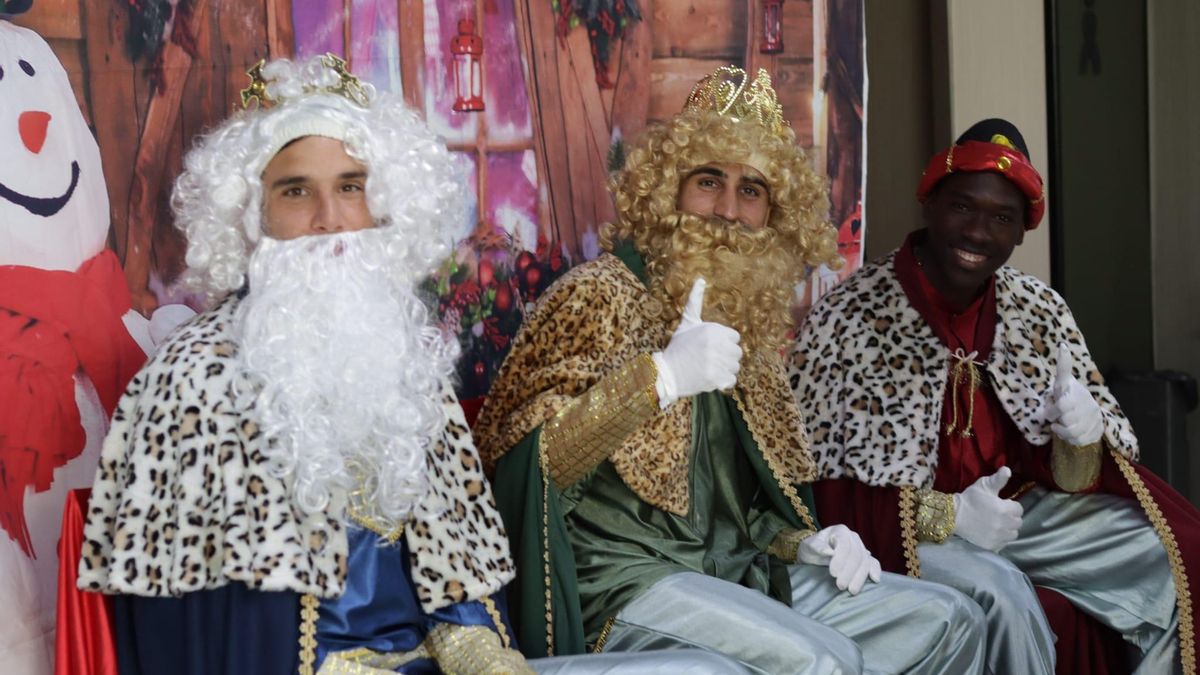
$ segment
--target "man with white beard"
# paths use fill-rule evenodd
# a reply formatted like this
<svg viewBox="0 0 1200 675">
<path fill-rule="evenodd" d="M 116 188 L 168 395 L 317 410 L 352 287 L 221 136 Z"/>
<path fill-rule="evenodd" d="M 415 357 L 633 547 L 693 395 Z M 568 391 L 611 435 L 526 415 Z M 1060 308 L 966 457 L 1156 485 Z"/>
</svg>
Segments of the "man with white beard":
<svg viewBox="0 0 1200 675">
<path fill-rule="evenodd" d="M 187 234 L 190 278 L 217 300 L 214 306 L 178 330 L 130 384 L 115 413 L 89 505 L 79 583 L 83 589 L 117 594 L 115 628 L 121 672 L 256 673 L 404 667 L 406 672 L 528 672 L 492 598 L 513 575 L 507 540 L 460 409 L 448 381 L 457 349 L 437 334 L 413 288 L 445 253 L 447 229 L 460 219 L 461 191 L 449 154 L 411 110 L 361 84 L 328 55 L 300 64 L 280 61 L 257 70 L 246 98 L 258 98 L 258 106 L 235 116 L 201 140 L 187 157 L 172 200 L 178 224 Z"/>
<path fill-rule="evenodd" d="M 116 643 L 121 673 L 529 673 L 532 668 L 514 648 L 497 593 L 514 574 L 506 534 L 449 378 L 458 348 L 434 330 L 414 287 L 446 255 L 449 228 L 461 221 L 464 196 L 448 152 L 410 109 L 362 84 L 328 54 L 299 65 L 280 60 L 250 71 L 255 80 L 242 96 L 260 102 L 208 134 L 187 156 L 172 199 L 178 226 L 187 233 L 189 277 L 217 302 L 170 337 L 132 382 L 119 404 L 104 448 L 89 509 L 79 579 L 80 588 L 114 594 Z M 546 659 L 535 664 L 538 672 L 742 672 L 717 654 L 677 652 L 631 658 Z"/>
</svg>

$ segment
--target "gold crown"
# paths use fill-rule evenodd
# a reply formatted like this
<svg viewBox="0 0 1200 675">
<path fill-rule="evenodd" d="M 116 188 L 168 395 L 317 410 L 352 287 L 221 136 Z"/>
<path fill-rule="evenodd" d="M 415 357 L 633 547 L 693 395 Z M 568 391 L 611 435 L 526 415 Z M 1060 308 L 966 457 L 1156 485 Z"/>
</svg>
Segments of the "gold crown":
<svg viewBox="0 0 1200 675">
<path fill-rule="evenodd" d="M 738 121 L 751 119 L 776 134 L 780 134 L 787 125 L 769 74 L 765 69 L 760 68 L 754 81 L 750 84 L 747 72 L 737 66 L 724 66 L 697 82 L 688 98 L 683 110 L 710 110 Z"/>
<path fill-rule="evenodd" d="M 331 53 L 327 53 L 320 57 L 322 65 L 335 71 L 339 78 L 337 84 L 327 87 L 305 87 L 305 93 L 329 93 L 342 96 L 363 107 L 367 107 L 370 101 L 370 97 L 364 84 L 347 69 L 346 61 Z M 262 59 L 245 73 L 251 78 L 251 84 L 240 92 L 243 109 L 249 109 L 251 101 L 255 101 L 258 107 L 269 108 L 281 102 L 269 96 L 267 89 L 268 83 L 262 72 L 266 60 Z"/>
</svg>

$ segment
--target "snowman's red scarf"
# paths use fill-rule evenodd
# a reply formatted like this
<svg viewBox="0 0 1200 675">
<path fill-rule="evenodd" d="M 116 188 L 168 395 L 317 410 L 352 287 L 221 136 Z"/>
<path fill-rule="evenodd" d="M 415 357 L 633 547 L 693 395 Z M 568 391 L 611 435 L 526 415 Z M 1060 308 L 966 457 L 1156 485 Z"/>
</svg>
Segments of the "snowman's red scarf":
<svg viewBox="0 0 1200 675">
<path fill-rule="evenodd" d="M 81 370 L 93 384 L 107 415 L 111 415 L 123 389 L 145 360 L 145 355 L 126 330 L 121 318 L 130 308 L 130 296 L 117 257 L 108 249 L 85 262 L 76 272 L 54 271 L 15 265 L 0 266 L 0 527 L 32 557 L 34 553 L 23 506 L 27 486 L 42 492 L 50 487 L 55 470 L 81 454 L 86 441 L 75 399 L 74 375 Z"/>
</svg>

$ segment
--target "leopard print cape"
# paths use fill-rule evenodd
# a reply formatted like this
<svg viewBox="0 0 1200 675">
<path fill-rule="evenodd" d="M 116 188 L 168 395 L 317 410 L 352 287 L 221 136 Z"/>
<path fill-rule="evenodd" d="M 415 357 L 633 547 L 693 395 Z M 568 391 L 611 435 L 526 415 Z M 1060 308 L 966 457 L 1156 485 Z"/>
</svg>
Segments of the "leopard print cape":
<svg viewBox="0 0 1200 675">
<path fill-rule="evenodd" d="M 938 435 L 945 389 L 951 368 L 951 354 L 909 302 L 894 273 L 894 252 L 869 264 L 825 295 L 809 313 L 789 359 L 789 380 L 798 405 L 804 414 L 821 478 L 851 478 L 875 486 L 931 487 L 937 465 Z M 1064 298 L 1037 279 L 1005 265 L 996 274 L 997 327 L 985 374 L 1006 412 L 1030 443 L 1041 446 L 1053 437 L 1042 406 L 1056 373 L 1058 344 L 1065 342 L 1073 358 L 1073 375 L 1085 384 L 1102 408 L 1105 444 L 1130 460 L 1138 459 L 1138 444 L 1128 420 L 1105 385 Z"/>
<path fill-rule="evenodd" d="M 554 283 L 525 322 L 492 388 L 475 429 L 483 459 L 490 469 L 515 444 L 604 377 L 639 355 L 663 349 L 673 330 L 651 312 L 652 301 L 646 287 L 624 262 L 614 255 L 607 254 L 576 267 Z M 762 455 L 781 485 L 810 482 L 816 475 L 802 421 L 789 393 L 782 358 L 760 354 L 744 358 L 734 396 Z M 691 398 L 685 398 L 668 407 L 636 430 L 609 459 L 624 482 L 640 498 L 654 507 L 682 516 L 689 512 L 689 460 L 692 443 Z"/>
<path fill-rule="evenodd" d="M 239 581 L 261 591 L 287 590 L 330 598 L 343 593 L 347 574 L 347 524 L 331 514 L 342 512 L 343 498 L 319 514 L 305 514 L 294 505 L 285 482 L 269 473 L 261 451 L 265 440 L 251 416 L 234 406 L 236 386 L 242 383 L 231 328 L 238 300 L 231 296 L 178 329 L 128 385 L 106 438 L 88 509 L 78 583 L 82 590 L 150 596 L 173 596 Z M 447 417 L 445 433 L 428 448 L 429 487 L 403 530 L 418 598 L 425 612 L 495 593 L 515 575 L 507 538 L 462 411 L 449 384 L 444 382 L 442 395 Z"/>
</svg>

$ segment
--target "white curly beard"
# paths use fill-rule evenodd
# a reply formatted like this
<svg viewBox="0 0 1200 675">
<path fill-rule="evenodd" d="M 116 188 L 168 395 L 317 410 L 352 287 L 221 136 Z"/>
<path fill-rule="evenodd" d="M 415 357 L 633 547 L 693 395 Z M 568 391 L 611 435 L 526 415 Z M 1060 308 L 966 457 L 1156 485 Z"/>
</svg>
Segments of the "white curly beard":
<svg viewBox="0 0 1200 675">
<path fill-rule="evenodd" d="M 353 501 L 357 511 L 389 531 L 404 522 L 426 489 L 425 449 L 446 425 L 440 387 L 451 372 L 458 345 L 445 342 L 428 321 L 427 312 L 402 270 L 405 261 L 390 252 L 382 227 L 358 232 L 303 237 L 288 241 L 264 238 L 252 255 L 248 272 L 249 292 L 238 308 L 235 324 L 242 364 L 252 386 L 241 405 L 252 408 L 269 442 L 264 452 L 273 472 L 287 481 L 295 505 L 308 514 L 332 507 L 331 517 L 340 517 L 348 495 L 362 491 Z"/>
</svg>

